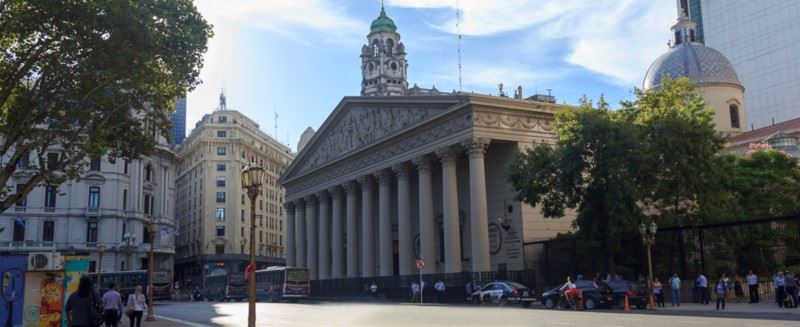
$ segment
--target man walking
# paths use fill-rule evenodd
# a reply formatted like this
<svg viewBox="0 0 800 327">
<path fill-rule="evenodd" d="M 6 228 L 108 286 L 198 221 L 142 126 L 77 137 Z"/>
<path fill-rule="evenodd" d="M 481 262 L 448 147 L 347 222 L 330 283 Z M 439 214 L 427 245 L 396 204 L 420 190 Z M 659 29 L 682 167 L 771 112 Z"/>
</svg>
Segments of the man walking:
<svg viewBox="0 0 800 327">
<path fill-rule="evenodd" d="M 672 306 L 680 306 L 680 295 L 681 281 L 677 273 L 673 273 L 673 275 L 669 280 L 669 284 L 671 289 L 672 301 Z"/>
<path fill-rule="evenodd" d="M 443 303 L 444 296 L 446 287 L 445 283 L 441 280 L 439 280 L 435 283 L 434 287 L 436 291 L 437 295 L 437 302 L 439 303 Z"/>
<path fill-rule="evenodd" d="M 746 277 L 746 281 L 748 285 L 749 294 L 750 298 L 750 303 L 759 303 L 758 284 L 758 276 L 754 274 L 753 270 L 749 270 L 749 272 Z"/>
<path fill-rule="evenodd" d="M 798 299 L 796 291 L 797 289 L 795 283 L 793 274 L 787 270 L 784 275 L 786 292 L 787 296 L 792 300 L 792 307 L 796 308 Z"/>
<path fill-rule="evenodd" d="M 419 302 L 420 286 L 417 282 L 412 282 L 411 286 L 412 296 L 412 297 L 410 302 L 414 303 Z"/>
<path fill-rule="evenodd" d="M 776 301 L 779 307 L 783 308 L 785 297 L 785 280 L 782 272 L 779 270 L 773 279 L 774 287 L 775 287 Z"/>
<path fill-rule="evenodd" d="M 105 327 L 117 327 L 118 323 L 121 319 L 122 303 L 121 296 L 119 292 L 116 283 L 111 283 L 109 286 L 109 290 L 105 292 L 102 298 L 104 310 L 104 317 Z"/>
<path fill-rule="evenodd" d="M 703 304 L 709 304 L 708 283 L 707 277 L 700 273 L 696 281 L 700 294 L 700 303 Z"/>
</svg>

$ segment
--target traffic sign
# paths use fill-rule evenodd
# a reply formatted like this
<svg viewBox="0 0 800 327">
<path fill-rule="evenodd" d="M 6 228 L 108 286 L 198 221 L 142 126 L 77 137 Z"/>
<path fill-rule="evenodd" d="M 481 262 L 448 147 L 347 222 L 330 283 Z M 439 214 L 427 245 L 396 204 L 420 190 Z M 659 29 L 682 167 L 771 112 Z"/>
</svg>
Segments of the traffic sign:
<svg viewBox="0 0 800 327">
<path fill-rule="evenodd" d="M 415 264 L 417 269 L 421 270 L 422 269 L 425 267 L 425 261 L 421 259 L 417 259 Z"/>
</svg>

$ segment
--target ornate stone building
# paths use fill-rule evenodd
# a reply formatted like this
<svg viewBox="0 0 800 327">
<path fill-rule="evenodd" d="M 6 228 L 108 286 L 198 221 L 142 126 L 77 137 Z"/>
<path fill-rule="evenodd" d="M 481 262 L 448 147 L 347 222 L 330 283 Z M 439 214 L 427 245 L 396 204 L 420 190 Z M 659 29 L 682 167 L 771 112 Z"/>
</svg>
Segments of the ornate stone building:
<svg viewBox="0 0 800 327">
<path fill-rule="evenodd" d="M 312 279 L 406 275 L 415 273 L 414 258 L 423 258 L 427 263 L 424 273 L 445 272 L 519 270 L 532 267 L 535 254 L 523 252 L 523 242 L 548 239 L 569 229 L 570 219 L 545 219 L 539 211 L 514 199 L 513 189 L 505 179 L 504 170 L 516 152 L 537 143 L 554 144 L 553 114 L 561 108 L 556 104 L 527 100 L 471 94 L 457 94 L 445 96 L 344 97 L 279 181 L 286 189 L 287 226 L 286 243 L 287 265 L 309 267 Z"/>
</svg>

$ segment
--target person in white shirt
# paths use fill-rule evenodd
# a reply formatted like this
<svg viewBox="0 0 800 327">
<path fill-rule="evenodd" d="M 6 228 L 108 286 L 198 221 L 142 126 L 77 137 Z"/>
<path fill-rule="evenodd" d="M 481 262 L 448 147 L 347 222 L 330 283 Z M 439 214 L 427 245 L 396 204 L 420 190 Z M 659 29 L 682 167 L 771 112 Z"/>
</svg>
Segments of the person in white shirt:
<svg viewBox="0 0 800 327">
<path fill-rule="evenodd" d="M 142 286 L 140 285 L 135 287 L 135 293 L 128 296 L 127 305 L 126 311 L 132 311 L 132 314 L 129 315 L 129 327 L 141 327 L 141 322 L 144 310 L 148 309 L 147 308 L 147 304 L 145 296 L 142 292 Z"/>
<path fill-rule="evenodd" d="M 412 296 L 410 302 L 414 303 L 419 301 L 420 287 L 418 283 L 416 282 L 412 282 L 411 286 Z"/>
<path fill-rule="evenodd" d="M 118 323 L 121 318 L 122 302 L 121 296 L 119 292 L 116 283 L 111 283 L 109 286 L 109 290 L 105 292 L 102 298 L 104 310 L 104 321 L 106 327 L 117 327 Z"/>
<path fill-rule="evenodd" d="M 435 283 L 434 287 L 437 293 L 437 302 L 439 303 L 443 303 L 444 296 L 446 288 L 446 287 L 445 283 L 441 280 L 439 280 Z"/>
<path fill-rule="evenodd" d="M 759 303 L 758 284 L 758 276 L 754 274 L 754 273 L 751 269 L 746 277 L 746 281 L 748 285 L 749 294 L 750 298 L 750 303 Z"/>
<path fill-rule="evenodd" d="M 708 281 L 706 277 L 702 274 L 699 274 L 699 275 L 696 281 L 700 294 L 700 303 L 703 304 L 708 304 L 709 302 L 708 285 Z"/>
</svg>

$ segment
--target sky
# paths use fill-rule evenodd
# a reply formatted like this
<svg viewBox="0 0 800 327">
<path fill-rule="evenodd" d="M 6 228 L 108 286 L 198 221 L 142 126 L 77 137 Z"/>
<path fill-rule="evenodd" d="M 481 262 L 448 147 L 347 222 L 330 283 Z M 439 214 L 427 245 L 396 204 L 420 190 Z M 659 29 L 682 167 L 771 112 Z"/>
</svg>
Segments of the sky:
<svg viewBox="0 0 800 327">
<path fill-rule="evenodd" d="M 386 13 L 396 24 L 407 53 L 409 84 L 427 88 L 435 86 L 442 91 L 458 90 L 458 20 L 461 33 L 462 91 L 490 94 L 498 94 L 498 84 L 502 82 L 509 95 L 520 84 L 525 96 L 552 93 L 559 103 L 575 104 L 584 95 L 594 100 L 603 95 L 612 106 L 621 100 L 632 99 L 634 87 L 639 87 L 651 62 L 666 51 L 672 25 L 676 18 L 675 0 L 385 0 Z M 201 118 L 218 107 L 220 91 L 225 90 L 228 108 L 238 110 L 259 123 L 263 131 L 294 149 L 301 133 L 309 126 L 316 130 L 344 96 L 360 95 L 360 54 L 371 22 L 380 12 L 381 0 L 195 0 L 197 8 L 214 29 L 201 73 L 202 83 L 187 95 L 187 135 Z"/>
</svg>

